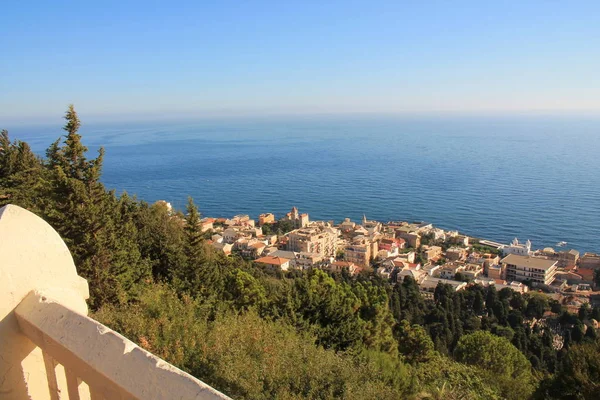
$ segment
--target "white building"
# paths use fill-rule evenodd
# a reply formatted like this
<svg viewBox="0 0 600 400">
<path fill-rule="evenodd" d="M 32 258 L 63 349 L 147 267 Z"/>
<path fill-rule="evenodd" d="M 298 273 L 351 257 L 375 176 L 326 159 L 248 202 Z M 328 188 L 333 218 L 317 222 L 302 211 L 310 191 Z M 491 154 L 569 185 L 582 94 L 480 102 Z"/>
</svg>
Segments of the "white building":
<svg viewBox="0 0 600 400">
<path fill-rule="evenodd" d="M 528 256 L 532 255 L 531 247 L 531 243 L 529 240 L 524 244 L 519 243 L 518 239 L 516 237 L 509 246 L 503 246 L 500 248 L 504 257 L 511 254 L 523 256 Z"/>
</svg>

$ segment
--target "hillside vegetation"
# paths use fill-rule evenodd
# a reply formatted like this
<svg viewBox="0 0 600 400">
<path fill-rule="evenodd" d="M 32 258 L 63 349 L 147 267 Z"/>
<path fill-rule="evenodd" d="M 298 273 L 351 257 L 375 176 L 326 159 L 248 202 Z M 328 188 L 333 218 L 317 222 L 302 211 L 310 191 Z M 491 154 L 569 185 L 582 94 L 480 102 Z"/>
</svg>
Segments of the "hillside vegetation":
<svg viewBox="0 0 600 400">
<path fill-rule="evenodd" d="M 89 281 L 91 315 L 166 360 L 236 399 L 400 399 L 516 399 L 537 398 L 600 399 L 600 348 L 595 330 L 584 325 L 593 318 L 600 321 L 600 309 L 582 308 L 578 315 L 569 314 L 539 294 L 523 295 L 506 288 L 501 291 L 473 285 L 458 293 L 443 284 L 437 287 L 433 301 L 423 299 L 415 282 L 409 279 L 393 285 L 367 272 L 354 278 L 346 273 L 331 273 L 319 270 L 285 272 L 260 268 L 236 256 L 226 257 L 208 245 L 198 226 L 200 212 L 190 197 L 186 211 L 172 213 L 162 204 L 151 205 L 126 194 L 119 195 L 106 189 L 100 181 L 104 151 L 91 159 L 78 133 L 80 122 L 72 105 L 66 113 L 65 136 L 57 139 L 40 159 L 25 142 L 11 142 L 5 130 L 0 136 L 0 205 L 15 204 L 28 209 L 46 219 L 63 237 L 74 258 L 79 274 Z M 552 310 L 552 320 L 562 327 L 560 333 L 545 323 L 534 323 Z"/>
</svg>

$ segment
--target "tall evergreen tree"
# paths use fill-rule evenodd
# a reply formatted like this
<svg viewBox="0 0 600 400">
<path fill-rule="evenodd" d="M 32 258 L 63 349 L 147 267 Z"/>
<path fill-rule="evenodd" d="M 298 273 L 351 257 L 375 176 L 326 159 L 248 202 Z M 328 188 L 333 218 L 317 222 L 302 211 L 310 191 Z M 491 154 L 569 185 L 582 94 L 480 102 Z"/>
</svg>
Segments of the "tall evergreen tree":
<svg viewBox="0 0 600 400">
<path fill-rule="evenodd" d="M 47 194 L 46 175 L 41 161 L 31 150 L 28 144 L 24 142 L 18 141 L 10 142 L 7 130 L 0 131 L 0 207 L 10 203 L 29 209 L 37 213 L 44 209 Z"/>
<path fill-rule="evenodd" d="M 185 225 L 184 230 L 186 235 L 191 257 L 195 257 L 199 254 L 200 245 L 202 241 L 202 234 L 200 225 L 201 221 L 201 216 L 199 211 L 197 207 L 194 203 L 193 198 L 189 196 L 186 208 L 187 212 L 185 220 Z"/>
<path fill-rule="evenodd" d="M 149 274 L 150 263 L 143 259 L 136 245 L 137 230 L 133 222 L 121 221 L 119 215 L 119 203 L 113 192 L 107 192 L 100 180 L 104 150 L 100 149 L 97 158 L 88 160 L 86 156 L 87 149 L 82 143 L 78 131 L 81 125 L 74 107 L 70 105 L 65 115 L 66 124 L 63 129 L 68 133 L 61 145 L 60 140 L 54 142 L 47 151 L 47 164 L 50 174 L 51 189 L 49 193 L 52 206 L 45 210 L 46 217 L 62 236 L 71 251 L 80 274 L 88 280 L 91 293 L 90 300 L 91 306 L 95 308 L 106 302 L 113 303 L 126 301 L 129 294 L 134 293 L 133 287 L 143 281 Z"/>
</svg>

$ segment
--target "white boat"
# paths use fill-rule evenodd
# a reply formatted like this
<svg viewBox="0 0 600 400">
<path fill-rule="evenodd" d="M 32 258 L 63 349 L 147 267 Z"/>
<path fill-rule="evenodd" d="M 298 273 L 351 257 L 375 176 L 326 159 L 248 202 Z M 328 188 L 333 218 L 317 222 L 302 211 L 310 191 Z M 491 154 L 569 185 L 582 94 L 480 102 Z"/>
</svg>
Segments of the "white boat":
<svg viewBox="0 0 600 400">
<path fill-rule="evenodd" d="M 558 247 L 562 247 L 568 244 L 567 243 L 566 241 L 561 241 L 557 243 L 556 246 Z"/>
</svg>

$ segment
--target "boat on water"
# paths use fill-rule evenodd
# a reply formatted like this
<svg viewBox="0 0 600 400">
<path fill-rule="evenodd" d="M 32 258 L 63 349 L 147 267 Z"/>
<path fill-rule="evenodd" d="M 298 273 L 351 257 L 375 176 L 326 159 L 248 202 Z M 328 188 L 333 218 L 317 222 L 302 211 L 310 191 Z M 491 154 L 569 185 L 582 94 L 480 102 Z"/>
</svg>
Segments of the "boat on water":
<svg viewBox="0 0 600 400">
<path fill-rule="evenodd" d="M 568 244 L 567 243 L 566 241 L 561 241 L 557 243 L 556 246 L 558 247 L 562 247 Z"/>
</svg>

